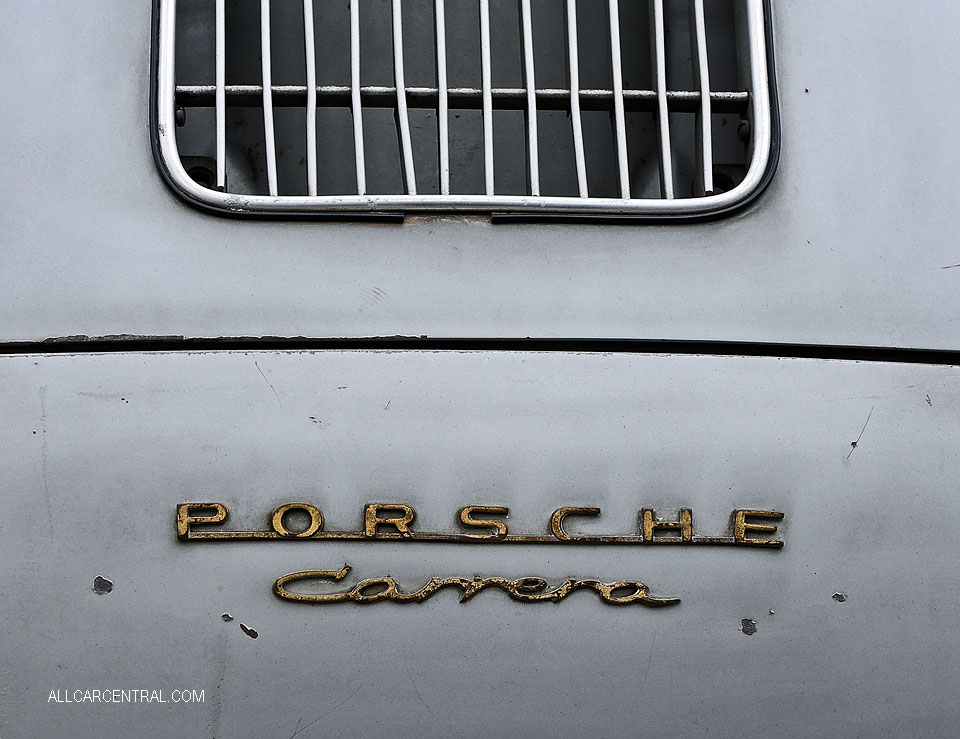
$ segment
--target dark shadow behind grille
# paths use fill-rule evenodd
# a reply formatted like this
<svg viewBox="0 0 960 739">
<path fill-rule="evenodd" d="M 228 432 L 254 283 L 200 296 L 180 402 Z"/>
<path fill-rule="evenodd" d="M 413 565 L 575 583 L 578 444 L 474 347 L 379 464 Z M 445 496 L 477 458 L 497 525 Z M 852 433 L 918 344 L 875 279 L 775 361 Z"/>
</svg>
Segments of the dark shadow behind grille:
<svg viewBox="0 0 960 739">
<path fill-rule="evenodd" d="M 226 191 L 241 194 L 268 194 L 261 94 L 260 0 L 226 0 Z M 357 194 L 357 183 L 350 92 L 350 3 L 318 0 L 314 4 L 316 43 L 318 195 Z M 551 96 L 545 90 L 570 88 L 564 0 L 533 0 L 532 11 L 536 79 L 541 195 L 578 196 L 569 96 Z M 520 0 L 490 0 L 492 87 L 519 91 L 494 95 L 494 155 L 496 194 L 529 194 Z M 307 194 L 304 27 L 301 3 L 274 1 L 271 7 L 272 72 L 278 189 L 280 195 Z M 177 103 L 185 110 L 185 121 L 177 133 L 181 157 L 216 159 L 213 86 L 215 81 L 215 14 L 212 0 L 178 0 L 176 50 Z M 736 131 L 746 110 L 746 94 L 724 99 L 718 92 L 742 92 L 738 78 L 734 0 L 711 0 L 705 3 L 711 89 L 715 97 L 712 136 L 718 190 L 731 188 L 745 165 L 745 151 Z M 687 0 L 665 0 L 668 89 L 687 93 L 671 96 L 669 115 L 676 198 L 694 197 L 697 91 L 692 67 Z M 367 194 L 405 193 L 395 92 L 368 90 L 363 95 L 363 133 Z M 484 194 L 483 120 L 479 93 L 449 94 L 450 193 Z M 596 99 L 581 93 L 582 123 L 590 197 L 620 197 L 612 93 Z M 631 198 L 661 198 L 656 99 L 650 93 L 626 100 L 625 122 Z M 447 88 L 481 88 L 479 0 L 446 0 Z M 437 88 L 434 0 L 402 0 L 405 83 L 407 88 Z M 394 88 L 391 0 L 353 0 L 360 2 L 361 86 Z M 577 14 L 581 90 L 612 90 L 607 1 L 579 0 Z M 418 194 L 439 194 L 438 116 L 436 91 L 408 91 L 409 120 Z M 649 0 L 619 0 L 624 90 L 653 91 Z"/>
</svg>

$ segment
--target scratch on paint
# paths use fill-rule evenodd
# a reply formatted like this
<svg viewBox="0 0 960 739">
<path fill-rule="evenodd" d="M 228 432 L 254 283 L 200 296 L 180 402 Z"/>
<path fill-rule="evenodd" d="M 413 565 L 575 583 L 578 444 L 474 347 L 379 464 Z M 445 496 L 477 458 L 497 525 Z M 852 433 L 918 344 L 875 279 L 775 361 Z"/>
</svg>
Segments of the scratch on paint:
<svg viewBox="0 0 960 739">
<path fill-rule="evenodd" d="M 53 519 L 48 478 L 48 454 L 46 434 L 47 430 L 46 418 L 47 416 L 47 406 L 46 399 L 48 388 L 44 384 L 39 391 L 40 416 L 41 440 L 41 461 L 42 471 L 43 491 L 48 530 L 53 530 Z"/>
<path fill-rule="evenodd" d="M 435 719 L 435 714 L 426 703 L 423 698 L 415 682 L 412 674 L 409 668 L 407 672 L 411 684 L 420 702 Z"/>
<path fill-rule="evenodd" d="M 652 660 L 656 636 L 656 629 L 654 629 L 651 637 L 650 648 L 648 655 L 644 675 L 640 687 L 642 689 L 646 682 L 651 670 Z"/>
<path fill-rule="evenodd" d="M 360 684 L 357 689 L 346 698 L 332 708 L 322 714 L 312 721 L 296 731 L 291 735 L 290 739 L 292 739 L 335 711 L 353 698 L 361 689 L 364 685 Z"/>
<path fill-rule="evenodd" d="M 849 459 L 853 452 L 857 447 L 873 414 L 874 407 L 871 407 L 870 411 L 860 433 L 855 441 L 851 442 L 851 448 L 846 458 Z"/>
<path fill-rule="evenodd" d="M 255 361 L 255 365 L 263 378 L 273 392 L 277 399 L 282 408 L 282 402 L 279 395 L 274 387 L 270 382 L 259 365 L 257 361 Z"/>
</svg>

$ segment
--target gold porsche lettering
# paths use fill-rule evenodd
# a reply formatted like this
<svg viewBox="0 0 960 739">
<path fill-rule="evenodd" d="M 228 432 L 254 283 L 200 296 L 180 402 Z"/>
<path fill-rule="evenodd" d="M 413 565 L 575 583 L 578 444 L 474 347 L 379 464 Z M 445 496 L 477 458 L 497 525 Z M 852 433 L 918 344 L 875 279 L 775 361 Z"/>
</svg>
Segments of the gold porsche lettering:
<svg viewBox="0 0 960 739">
<path fill-rule="evenodd" d="M 388 525 L 392 527 L 403 537 L 411 537 L 408 526 L 415 519 L 415 512 L 411 507 L 405 504 L 396 504 L 373 503 L 365 505 L 364 516 L 364 535 L 369 538 L 376 538 L 379 534 L 379 526 Z M 385 512 L 392 515 L 383 515 Z"/>
<path fill-rule="evenodd" d="M 570 541 L 576 540 L 581 537 L 571 537 L 564 529 L 564 520 L 569 516 L 596 516 L 600 515 L 600 509 L 595 507 L 563 507 L 553 512 L 550 521 L 550 525 L 553 536 L 559 540 Z"/>
<path fill-rule="evenodd" d="M 322 513 L 314 506 L 308 503 L 296 502 L 283 505 L 277 508 L 271 516 L 271 528 L 283 538 L 305 538 L 313 535 L 322 529 L 323 521 Z M 288 529 L 285 523 L 285 516 L 294 511 L 301 511 L 309 515 L 310 523 L 306 528 L 296 531 Z"/>
<path fill-rule="evenodd" d="M 642 508 L 638 514 L 636 529 L 632 532 L 613 534 L 569 534 L 565 527 L 566 519 L 579 516 L 600 517 L 599 507 L 562 507 L 552 512 L 547 520 L 547 533 L 508 533 L 509 508 L 495 505 L 470 505 L 459 509 L 455 518 L 460 530 L 449 532 L 419 531 L 414 528 L 416 513 L 410 505 L 403 503 L 366 503 L 362 511 L 362 528 L 358 530 L 325 530 L 322 511 L 311 503 L 293 502 L 279 507 L 268 516 L 267 528 L 260 530 L 226 530 L 222 528 L 230 513 L 223 503 L 183 503 L 177 506 L 176 529 L 178 539 L 189 542 L 207 541 L 283 539 L 301 541 L 335 540 L 370 541 L 400 541 L 470 543 L 575 544 L 647 544 L 727 545 L 775 548 L 783 547 L 783 541 L 770 536 L 779 528 L 768 522 L 784 520 L 783 512 L 754 509 L 736 509 L 731 516 L 731 531 L 719 536 L 707 536 L 695 532 L 692 509 L 682 507 L 671 520 L 651 508 Z M 288 518 L 297 513 L 306 516 L 307 524 L 301 528 L 292 528 Z"/>
<path fill-rule="evenodd" d="M 508 529 L 506 524 L 502 520 L 486 518 L 478 518 L 477 514 L 489 516 L 506 516 L 509 512 L 508 508 L 497 506 L 479 506 L 475 505 L 461 508 L 458 513 L 458 519 L 462 526 L 493 529 L 496 533 L 486 535 L 473 535 L 474 538 L 491 539 L 501 539 L 507 535 Z"/>
<path fill-rule="evenodd" d="M 197 524 L 221 524 L 228 518 L 228 511 L 226 506 L 220 503 L 188 503 L 177 506 L 177 534 L 179 539 L 184 540 L 189 539 L 191 526 Z"/>
<path fill-rule="evenodd" d="M 768 524 L 747 523 L 746 518 L 763 518 L 775 520 L 783 520 L 783 513 L 773 511 L 751 510 L 735 510 L 734 515 L 734 538 L 736 543 L 760 546 L 773 546 L 783 544 L 774 540 L 748 538 L 747 532 L 756 532 L 771 533 L 777 531 L 777 526 Z"/>
<path fill-rule="evenodd" d="M 693 541 L 692 509 L 680 508 L 678 521 L 663 521 L 655 518 L 655 514 L 652 509 L 644 508 L 641 513 L 642 528 L 644 541 L 648 543 L 663 541 L 669 541 L 683 543 L 689 543 Z M 661 539 L 654 539 L 657 531 L 679 532 L 680 537 L 665 537 Z"/>
</svg>

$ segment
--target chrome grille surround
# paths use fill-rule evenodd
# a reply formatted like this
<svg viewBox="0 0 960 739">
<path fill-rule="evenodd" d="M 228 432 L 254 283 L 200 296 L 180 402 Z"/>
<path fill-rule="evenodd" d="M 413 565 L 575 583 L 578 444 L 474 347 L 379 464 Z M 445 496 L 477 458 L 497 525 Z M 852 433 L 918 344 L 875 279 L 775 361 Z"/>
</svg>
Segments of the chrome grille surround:
<svg viewBox="0 0 960 739">
<path fill-rule="evenodd" d="M 689 0 L 692 68 L 696 90 L 667 89 L 663 0 L 650 0 L 652 89 L 624 89 L 621 65 L 619 0 L 608 0 L 611 84 L 609 90 L 578 87 L 577 0 L 566 0 L 568 88 L 536 88 L 534 78 L 530 0 L 519 0 L 525 87 L 493 87 L 491 79 L 489 0 L 479 0 L 480 15 L 482 87 L 447 87 L 443 15 L 455 7 L 436 0 L 437 87 L 411 86 L 404 83 L 402 0 L 392 0 L 394 85 L 360 85 L 359 0 L 350 0 L 351 85 L 317 84 L 314 57 L 313 0 L 303 0 L 304 45 L 307 62 L 306 85 L 271 84 L 270 0 L 261 0 L 261 84 L 227 85 L 225 77 L 224 0 L 216 0 L 216 62 L 212 85 L 177 84 L 176 71 L 177 0 L 156 0 L 154 107 L 152 115 L 156 162 L 176 192 L 196 205 L 226 213 L 284 215 L 442 212 L 456 211 L 499 214 L 632 216 L 659 219 L 704 217 L 729 212 L 752 200 L 769 180 L 776 163 L 778 139 L 769 42 L 769 5 L 765 0 L 739 0 L 737 58 L 744 89 L 716 91 L 710 88 L 703 0 Z M 317 194 L 316 113 L 325 104 L 361 111 L 371 106 L 394 109 L 402 161 L 403 193 L 369 193 L 366 188 L 363 115 L 352 115 L 357 193 Z M 230 191 L 225 185 L 225 116 L 228 104 L 262 106 L 268 194 Z M 536 124 L 538 112 L 564 110 L 570 114 L 579 196 L 541 195 L 538 163 L 543 154 Z M 483 111 L 484 192 L 450 193 L 449 111 L 455 108 Z M 591 197 L 587 186 L 580 121 L 583 110 L 608 110 L 613 121 L 620 197 Z M 495 192 L 493 111 L 524 110 L 528 193 L 518 195 Z M 212 107 L 216 116 L 216 185 L 202 185 L 189 176 L 177 144 L 178 109 Z M 278 193 L 273 115 L 276 107 L 303 107 L 307 127 L 304 193 Z M 624 130 L 624 111 L 653 110 L 656 118 L 660 197 L 631 197 L 631 163 Z M 729 190 L 714 193 L 711 121 L 717 111 L 737 111 L 748 124 L 744 178 Z M 409 107 L 436 110 L 439 148 L 438 193 L 418 193 L 408 114 Z M 697 164 L 692 196 L 675 197 L 669 113 L 680 111 L 696 113 L 695 153 Z"/>
</svg>

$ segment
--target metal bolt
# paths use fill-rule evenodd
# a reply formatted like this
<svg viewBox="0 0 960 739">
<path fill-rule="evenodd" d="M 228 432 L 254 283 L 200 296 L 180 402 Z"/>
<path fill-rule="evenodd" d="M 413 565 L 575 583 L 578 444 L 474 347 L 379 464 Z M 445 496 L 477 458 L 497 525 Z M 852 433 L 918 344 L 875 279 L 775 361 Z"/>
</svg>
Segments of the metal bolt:
<svg viewBox="0 0 960 739">
<path fill-rule="evenodd" d="M 177 106 L 175 113 L 176 126 L 181 127 L 185 125 L 186 117 L 186 112 L 184 106 Z"/>
<path fill-rule="evenodd" d="M 745 144 L 750 138 L 751 134 L 751 126 L 749 120 L 741 120 L 738 126 L 737 133 L 738 139 Z"/>
</svg>

